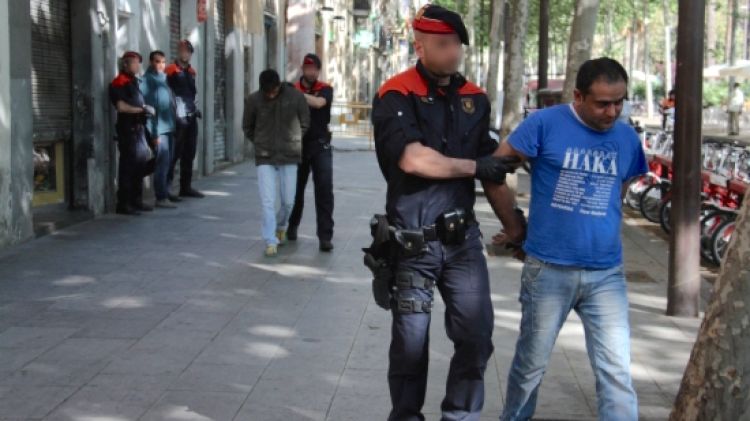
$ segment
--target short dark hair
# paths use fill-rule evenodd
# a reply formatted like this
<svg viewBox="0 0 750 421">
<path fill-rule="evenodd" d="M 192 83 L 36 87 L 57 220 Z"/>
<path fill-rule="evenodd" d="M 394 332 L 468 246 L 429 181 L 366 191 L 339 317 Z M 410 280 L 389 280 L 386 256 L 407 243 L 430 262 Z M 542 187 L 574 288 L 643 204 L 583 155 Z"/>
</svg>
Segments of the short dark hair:
<svg viewBox="0 0 750 421">
<path fill-rule="evenodd" d="M 588 60 L 581 65 L 577 74 L 576 81 L 576 89 L 580 91 L 584 95 L 589 93 L 590 89 L 594 82 L 603 78 L 609 83 L 615 83 L 621 81 L 628 83 L 629 78 L 627 72 L 619 62 L 613 59 L 606 57 Z"/>
<path fill-rule="evenodd" d="M 160 50 L 153 50 L 149 55 L 149 61 L 153 61 L 155 57 L 159 56 L 165 58 L 166 56 L 164 52 Z"/>
<path fill-rule="evenodd" d="M 741 84 L 736 82 L 734 84 L 734 88 L 737 88 L 741 86 Z"/>
<path fill-rule="evenodd" d="M 279 74 L 275 70 L 271 69 L 266 69 L 260 73 L 259 80 L 260 88 L 263 93 L 268 93 L 279 86 L 281 83 Z"/>
</svg>

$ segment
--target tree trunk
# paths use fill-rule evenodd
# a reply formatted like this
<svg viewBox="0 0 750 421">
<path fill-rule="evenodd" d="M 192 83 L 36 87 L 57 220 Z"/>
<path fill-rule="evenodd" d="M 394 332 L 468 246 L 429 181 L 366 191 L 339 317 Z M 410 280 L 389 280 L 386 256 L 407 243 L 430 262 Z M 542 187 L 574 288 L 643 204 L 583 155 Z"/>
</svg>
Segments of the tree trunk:
<svg viewBox="0 0 750 421">
<path fill-rule="evenodd" d="M 647 117 L 652 118 L 654 112 L 653 88 L 650 73 L 649 40 L 648 34 L 649 12 L 649 0 L 643 0 L 643 52 L 643 63 L 644 67 L 643 70 L 645 79 L 646 91 L 646 105 Z"/>
<path fill-rule="evenodd" d="M 509 0 L 510 10 L 509 16 L 511 25 L 506 46 L 505 68 L 503 82 L 503 89 L 504 93 L 501 132 L 503 138 L 511 132 L 523 117 L 523 90 L 524 56 L 523 47 L 526 34 L 528 15 L 528 0 Z"/>
<path fill-rule="evenodd" d="M 577 0 L 576 5 L 575 14 L 573 18 L 571 32 L 568 47 L 568 53 L 566 69 L 566 76 L 563 89 L 562 98 L 563 102 L 568 102 L 572 101 L 576 78 L 579 67 L 590 57 L 596 25 L 599 5 L 599 0 Z"/>
<path fill-rule="evenodd" d="M 539 28 L 538 51 L 538 89 L 543 89 L 548 87 L 548 72 L 549 50 L 549 25 L 550 21 L 549 10 L 549 0 L 539 0 Z M 537 105 L 541 107 L 541 103 Z"/>
<path fill-rule="evenodd" d="M 477 53 L 479 49 L 477 45 L 476 29 L 477 3 L 478 0 L 467 0 L 467 13 L 464 19 L 467 27 L 470 44 L 465 50 L 464 71 L 466 77 L 473 82 L 477 80 L 476 70 L 477 68 Z"/>
<path fill-rule="evenodd" d="M 714 0 L 706 0 L 706 35 L 705 58 L 705 62 L 706 66 L 711 66 L 715 64 L 715 57 L 717 36 L 716 29 L 715 9 Z"/>
<path fill-rule="evenodd" d="M 665 92 L 669 92 L 672 88 L 672 48 L 671 35 L 672 31 L 671 22 L 670 0 L 663 0 L 664 34 L 664 74 Z"/>
<path fill-rule="evenodd" d="M 725 35 L 724 56 L 724 63 L 731 64 L 732 57 L 733 35 L 732 36 L 733 20 L 734 22 L 733 16 L 734 4 L 737 0 L 727 0 L 726 29 Z"/>
<path fill-rule="evenodd" d="M 492 15 L 489 36 L 490 41 L 489 52 L 489 59 L 486 85 L 493 112 L 491 114 L 491 126 L 496 127 L 497 104 L 498 78 L 503 65 L 501 60 L 504 35 L 503 21 L 504 17 L 505 0 L 492 0 Z"/>
<path fill-rule="evenodd" d="M 713 296 L 707 308 L 670 417 L 672 421 L 724 420 L 728 421 L 746 419 L 750 412 L 750 321 L 750 207 L 746 201 L 742 207 L 731 244 L 728 250 L 718 278 L 715 283 Z"/>
<path fill-rule="evenodd" d="M 632 76 L 634 70 L 637 62 L 637 49 L 636 47 L 638 35 L 638 22 L 637 15 L 634 8 L 632 19 L 631 17 L 631 27 L 629 35 L 629 46 L 628 69 L 628 74 L 631 76 L 630 79 L 629 93 L 632 95 L 634 88 L 634 82 Z M 635 5 L 633 2 L 633 8 Z"/>
</svg>

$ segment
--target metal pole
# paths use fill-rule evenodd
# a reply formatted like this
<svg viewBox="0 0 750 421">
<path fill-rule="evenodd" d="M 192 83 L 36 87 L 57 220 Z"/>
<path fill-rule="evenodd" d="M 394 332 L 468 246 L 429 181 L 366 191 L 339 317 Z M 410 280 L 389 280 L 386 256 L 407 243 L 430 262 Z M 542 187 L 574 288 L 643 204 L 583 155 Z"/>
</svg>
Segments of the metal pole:
<svg viewBox="0 0 750 421">
<path fill-rule="evenodd" d="M 670 247 L 669 275 L 667 315 L 694 317 L 698 316 L 701 279 L 700 273 L 699 236 L 699 223 L 701 180 L 702 102 L 702 81 L 705 5 L 705 0 L 680 0 L 679 5 L 677 56 L 675 140 L 673 161 L 674 165 L 674 178 L 672 186 L 672 199 L 671 218 L 673 225 Z"/>
</svg>

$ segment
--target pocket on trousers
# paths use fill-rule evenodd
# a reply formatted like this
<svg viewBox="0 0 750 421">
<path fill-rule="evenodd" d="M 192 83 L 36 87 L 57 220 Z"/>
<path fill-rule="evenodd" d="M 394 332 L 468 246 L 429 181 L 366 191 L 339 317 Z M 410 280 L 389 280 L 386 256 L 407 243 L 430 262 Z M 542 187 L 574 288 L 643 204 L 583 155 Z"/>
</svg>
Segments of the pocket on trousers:
<svg viewBox="0 0 750 421">
<path fill-rule="evenodd" d="M 532 283 L 537 280 L 542 272 L 544 267 L 544 263 L 538 259 L 531 256 L 527 256 L 524 262 L 522 273 L 522 281 L 525 282 Z"/>
</svg>

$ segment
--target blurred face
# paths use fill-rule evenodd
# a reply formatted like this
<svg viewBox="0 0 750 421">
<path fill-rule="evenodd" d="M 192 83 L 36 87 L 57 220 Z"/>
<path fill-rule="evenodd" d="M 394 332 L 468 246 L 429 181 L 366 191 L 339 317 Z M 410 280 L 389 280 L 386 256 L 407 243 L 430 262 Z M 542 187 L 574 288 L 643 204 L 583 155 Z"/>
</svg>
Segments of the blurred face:
<svg viewBox="0 0 750 421">
<path fill-rule="evenodd" d="M 307 82 L 311 84 L 318 80 L 320 73 L 320 69 L 313 65 L 306 65 L 302 67 L 302 71 L 303 77 Z"/>
<path fill-rule="evenodd" d="M 458 34 L 428 34 L 415 31 L 415 49 L 418 56 L 425 68 L 438 77 L 447 77 L 457 73 L 463 56 L 463 47 Z"/>
<path fill-rule="evenodd" d="M 127 72 L 133 75 L 135 75 L 139 74 L 141 65 L 139 60 L 135 58 L 129 58 L 125 67 Z"/>
<path fill-rule="evenodd" d="M 276 98 L 279 94 L 280 90 L 280 86 L 278 86 L 266 92 L 264 92 L 265 97 L 270 100 L 272 100 Z"/>
<path fill-rule="evenodd" d="M 165 71 L 166 65 L 166 58 L 163 56 L 156 55 L 151 61 L 151 65 L 158 73 L 162 73 Z"/>
<path fill-rule="evenodd" d="M 623 108 L 623 102 L 627 95 L 627 87 L 625 81 L 620 81 L 612 83 L 605 79 L 599 79 L 592 84 L 588 92 L 584 93 L 576 89 L 574 95 L 575 95 L 574 106 L 579 116 L 586 124 L 595 129 L 603 131 L 612 128 L 617 120 Z"/>
<path fill-rule="evenodd" d="M 181 46 L 178 51 L 178 56 L 180 61 L 186 63 L 190 62 L 192 55 L 192 54 L 188 48 L 184 46 Z"/>
</svg>

